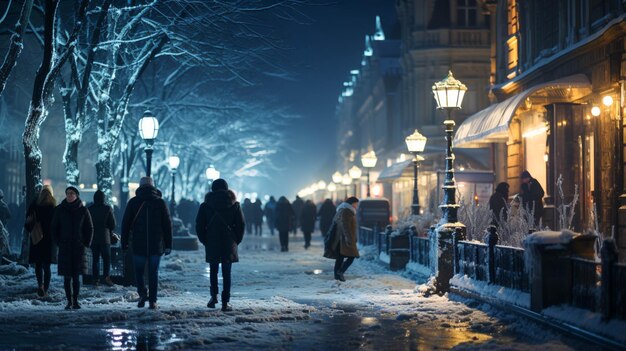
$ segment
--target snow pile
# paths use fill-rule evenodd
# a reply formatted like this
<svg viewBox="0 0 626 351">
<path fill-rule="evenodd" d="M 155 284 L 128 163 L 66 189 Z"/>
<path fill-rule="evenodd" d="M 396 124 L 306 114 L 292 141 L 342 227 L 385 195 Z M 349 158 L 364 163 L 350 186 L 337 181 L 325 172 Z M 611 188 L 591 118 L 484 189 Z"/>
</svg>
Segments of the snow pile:
<svg viewBox="0 0 626 351">
<path fill-rule="evenodd" d="M 531 234 L 527 236 L 524 240 L 525 245 L 545 245 L 562 244 L 566 244 L 570 243 L 572 239 L 579 235 L 569 230 L 564 230 L 560 232 L 556 231 L 539 231 Z"/>
<path fill-rule="evenodd" d="M 10 263 L 12 264 L 4 265 L 0 265 L 0 275 L 17 276 L 26 274 L 28 271 L 26 268 L 15 263 Z"/>
<path fill-rule="evenodd" d="M 418 263 L 417 262 L 409 261 L 406 266 L 405 268 L 407 271 L 415 273 L 419 275 L 427 277 L 431 275 L 432 273 L 431 268 Z"/>
<path fill-rule="evenodd" d="M 530 308 L 530 294 L 522 292 L 523 291 L 508 288 L 482 281 L 472 279 L 466 275 L 456 274 L 450 281 L 451 285 L 461 289 L 470 291 L 486 297 L 493 298 L 526 308 Z"/>
<path fill-rule="evenodd" d="M 612 319 L 607 322 L 603 322 L 599 313 L 594 313 L 590 311 L 570 306 L 558 305 L 560 306 L 552 306 L 547 308 L 542 311 L 544 315 L 555 318 L 580 327 L 622 342 L 626 346 L 626 321 L 622 320 Z"/>
</svg>

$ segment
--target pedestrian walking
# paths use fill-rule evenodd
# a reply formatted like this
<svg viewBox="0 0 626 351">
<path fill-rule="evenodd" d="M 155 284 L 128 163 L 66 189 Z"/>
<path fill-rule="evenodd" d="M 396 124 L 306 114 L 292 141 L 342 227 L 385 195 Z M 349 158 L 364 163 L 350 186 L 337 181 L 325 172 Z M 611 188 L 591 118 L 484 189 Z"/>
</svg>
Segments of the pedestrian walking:
<svg viewBox="0 0 626 351">
<path fill-rule="evenodd" d="M 491 196 L 489 200 L 489 207 L 491 211 L 492 215 L 492 224 L 497 225 L 502 221 L 506 221 L 508 217 L 508 204 L 509 188 L 509 184 L 505 182 L 500 182 L 496 187 L 495 192 Z"/>
<path fill-rule="evenodd" d="M 37 294 L 40 298 L 46 296 L 50 285 L 51 277 L 51 272 L 50 268 L 52 263 L 56 263 L 56 248 L 52 236 L 52 221 L 57 203 L 53 195 L 53 191 L 52 187 L 48 185 L 44 185 L 37 198 L 29 207 L 27 213 L 27 219 L 24 227 L 27 232 L 31 234 L 29 254 L 29 263 L 35 265 L 35 273 L 37 281 Z M 33 239 L 33 229 L 37 227 L 38 234 Z"/>
<path fill-rule="evenodd" d="M 543 198 L 545 193 L 540 183 L 534 178 L 531 175 L 526 169 L 520 176 L 521 184 L 520 189 L 520 193 L 522 200 L 521 206 L 530 213 L 533 213 L 534 219 L 534 224 L 535 228 L 538 228 L 543 214 Z"/>
<path fill-rule="evenodd" d="M 292 206 L 285 196 L 281 196 L 277 203 L 275 214 L 275 226 L 279 233 L 279 237 L 281 248 L 281 252 L 288 252 L 288 247 L 289 237 L 288 235 L 294 224 L 295 218 L 296 217 Z"/>
<path fill-rule="evenodd" d="M 317 215 L 317 209 L 315 205 L 312 200 L 307 200 L 304 204 L 300 216 L 300 221 L 301 229 L 303 233 L 305 241 L 304 249 L 308 249 L 311 244 L 311 236 L 315 228 L 316 219 Z"/>
<path fill-rule="evenodd" d="M 334 219 L 336 226 L 336 234 L 339 239 L 337 251 L 337 256 L 334 268 L 335 280 L 345 281 L 344 274 L 356 258 L 360 257 L 357 246 L 357 234 L 356 211 L 359 201 L 357 197 L 349 197 L 345 202 L 339 205 Z"/>
<path fill-rule="evenodd" d="M 140 185 L 136 192 L 136 196 L 130 200 L 126 207 L 122 222 L 122 249 L 127 250 L 130 246 L 132 250 L 137 290 L 139 297 L 138 308 L 143 308 L 148 300 L 150 309 L 157 309 L 158 272 L 161 256 L 170 254 L 172 246 L 172 225 L 168 207 L 165 201 L 159 197 L 151 177 L 143 177 L 140 181 Z M 146 264 L 148 265 L 149 286 L 146 290 L 144 275 Z"/>
<path fill-rule="evenodd" d="M 325 236 L 328 232 L 331 226 L 334 217 L 336 212 L 336 208 L 331 199 L 326 199 L 323 203 L 319 210 L 318 214 L 319 220 L 319 224 L 322 236 Z"/>
<path fill-rule="evenodd" d="M 93 203 L 88 209 L 92 218 L 94 229 L 94 235 L 91 246 L 92 254 L 92 273 L 95 285 L 99 285 L 100 273 L 99 264 L 102 256 L 103 268 L 104 283 L 109 286 L 114 285 L 110 277 L 111 239 L 115 229 L 116 223 L 112 207 L 105 204 L 105 193 L 98 189 L 94 194 Z"/>
<path fill-rule="evenodd" d="M 222 311 L 232 311 L 232 307 L 229 305 L 232 281 L 231 277 L 232 263 L 238 262 L 238 245 L 242 242 L 245 226 L 244 217 L 239 203 L 229 195 L 227 182 L 223 179 L 216 179 L 211 186 L 211 192 L 206 194 L 205 201 L 201 204 L 196 217 L 196 230 L 199 239 L 205 247 L 205 258 L 210 267 L 210 290 L 211 298 L 207 304 L 207 308 L 215 308 L 219 291 L 218 282 L 218 275 L 220 263 L 222 270 L 223 288 L 221 296 L 222 306 Z"/>
<path fill-rule="evenodd" d="M 78 189 L 70 185 L 65 191 L 66 198 L 55 209 L 52 221 L 51 228 L 52 235 L 58 244 L 59 248 L 58 263 L 58 274 L 64 277 L 64 287 L 67 300 L 66 310 L 73 309 L 80 309 L 81 307 L 78 302 L 80 287 L 80 275 L 87 274 L 87 264 L 86 249 L 90 247 L 93 235 L 93 226 L 91 217 L 86 207 L 84 207 Z"/>
<path fill-rule="evenodd" d="M 253 206 L 251 201 L 249 198 L 245 198 L 242 205 L 242 210 L 245 221 L 245 230 L 247 234 L 252 234 L 253 222 Z"/>
<path fill-rule="evenodd" d="M 270 196 L 269 200 L 266 204 L 264 208 L 264 213 L 265 219 L 269 229 L 272 236 L 274 235 L 275 227 L 275 212 L 277 203 L 274 197 L 275 196 Z"/>
<path fill-rule="evenodd" d="M 253 218 L 253 223 L 255 235 L 259 236 L 263 236 L 262 235 L 263 211 L 262 203 L 260 199 L 256 199 L 252 206 Z"/>
<path fill-rule="evenodd" d="M 291 228 L 294 235 L 298 234 L 297 233 L 298 228 L 300 228 L 300 223 L 299 221 L 302 209 L 304 205 L 304 201 L 297 195 L 296 194 L 296 198 L 293 203 L 292 206 L 295 217 L 295 219 L 292 224 L 292 228 Z"/>
</svg>

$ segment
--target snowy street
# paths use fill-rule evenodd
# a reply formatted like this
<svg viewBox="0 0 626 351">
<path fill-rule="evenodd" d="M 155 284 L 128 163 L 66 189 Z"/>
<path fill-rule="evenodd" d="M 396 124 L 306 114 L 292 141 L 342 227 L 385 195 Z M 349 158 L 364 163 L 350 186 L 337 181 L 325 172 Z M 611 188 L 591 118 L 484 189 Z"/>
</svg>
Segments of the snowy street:
<svg viewBox="0 0 626 351">
<path fill-rule="evenodd" d="M 485 349 L 579 349 L 590 350 L 594 348 L 549 331 L 524 319 L 491 308 L 487 305 L 457 297 L 424 296 L 425 286 L 406 275 L 391 273 L 364 252 L 346 273 L 347 282 L 343 283 L 333 280 L 332 261 L 322 257 L 322 243 L 318 233 L 310 250 L 304 251 L 302 238 L 300 233 L 296 240 L 291 235 L 290 252 L 279 253 L 278 237 L 246 237 L 241 248 L 241 261 L 233 266 L 233 312 L 207 309 L 209 283 L 203 248 L 196 252 L 175 252 L 162 261 L 158 311 L 136 308 L 137 295 L 132 287 L 103 287 L 83 286 L 81 291 L 82 309 L 78 311 L 63 311 L 65 300 L 60 277 L 54 275 L 49 298 L 41 300 L 35 296 L 35 279 L 31 271 L 15 277 L 0 275 L 0 349 L 20 350 L 39 349 L 137 350 L 202 349 L 255 349 L 348 350 L 355 349 L 378 350 Z"/>
</svg>

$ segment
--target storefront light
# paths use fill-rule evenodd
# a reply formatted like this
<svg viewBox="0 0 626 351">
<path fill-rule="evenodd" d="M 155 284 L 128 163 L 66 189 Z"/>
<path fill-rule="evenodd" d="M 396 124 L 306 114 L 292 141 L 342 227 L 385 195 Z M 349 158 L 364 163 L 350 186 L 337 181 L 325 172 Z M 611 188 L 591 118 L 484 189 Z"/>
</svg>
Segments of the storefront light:
<svg viewBox="0 0 626 351">
<path fill-rule="evenodd" d="M 612 96 L 608 95 L 603 97 L 602 102 L 604 105 L 608 107 L 612 105 L 613 104 L 613 100 Z"/>
<path fill-rule="evenodd" d="M 544 156 L 543 157 L 545 162 L 548 162 L 549 161 L 549 157 L 548 153 L 544 153 Z"/>
<path fill-rule="evenodd" d="M 598 117 L 600 115 L 601 111 L 601 109 L 597 106 L 593 106 L 591 109 L 591 113 L 594 117 Z"/>
</svg>

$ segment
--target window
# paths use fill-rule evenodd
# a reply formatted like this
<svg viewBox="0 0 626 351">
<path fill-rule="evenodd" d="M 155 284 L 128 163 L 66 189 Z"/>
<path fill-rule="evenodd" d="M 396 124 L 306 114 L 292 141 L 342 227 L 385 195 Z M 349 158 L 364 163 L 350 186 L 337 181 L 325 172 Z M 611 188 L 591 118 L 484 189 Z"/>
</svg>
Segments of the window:
<svg viewBox="0 0 626 351">
<path fill-rule="evenodd" d="M 560 15 L 559 10 L 559 1 L 541 1 L 534 3 L 532 17 L 534 21 L 533 36 L 533 55 L 535 59 L 551 56 L 554 52 L 558 45 L 559 23 L 558 19 Z"/>
<path fill-rule="evenodd" d="M 457 23 L 458 27 L 476 27 L 477 23 L 477 11 L 476 0 L 457 0 Z"/>
<path fill-rule="evenodd" d="M 506 66 L 507 68 L 507 78 L 511 79 L 515 77 L 517 73 L 518 61 L 519 60 L 518 53 L 518 34 L 519 28 L 518 17 L 517 0 L 509 0 L 507 10 L 508 19 L 507 23 L 508 31 L 508 35 L 506 44 L 507 48 L 506 52 L 507 58 Z"/>
</svg>

